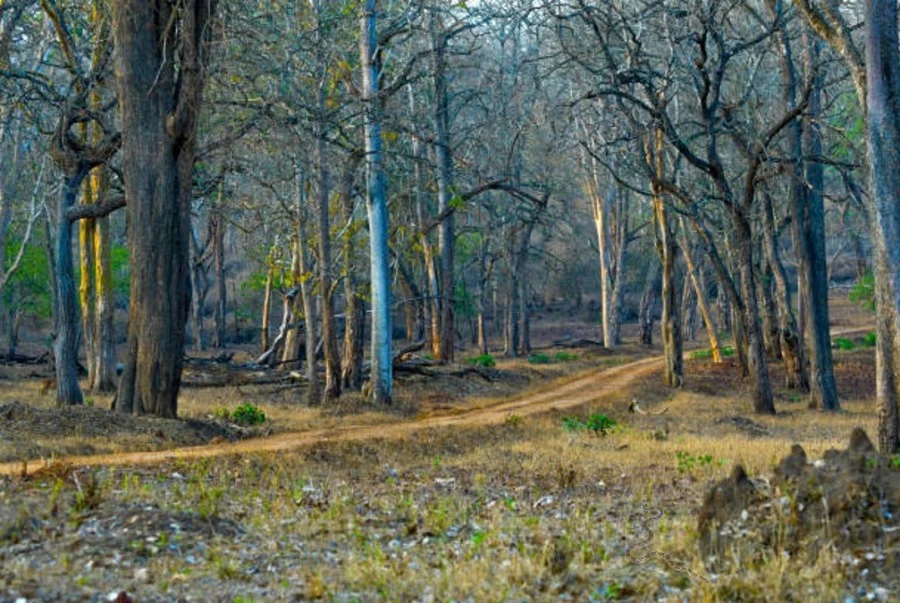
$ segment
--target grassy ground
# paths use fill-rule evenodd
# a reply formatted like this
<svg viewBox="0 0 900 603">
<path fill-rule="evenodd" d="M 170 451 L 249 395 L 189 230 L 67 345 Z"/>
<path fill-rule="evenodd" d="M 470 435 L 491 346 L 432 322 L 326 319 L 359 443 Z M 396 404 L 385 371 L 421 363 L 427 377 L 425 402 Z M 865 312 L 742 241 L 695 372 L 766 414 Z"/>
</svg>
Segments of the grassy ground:
<svg viewBox="0 0 900 603">
<path fill-rule="evenodd" d="M 299 452 L 173 462 L 158 467 L 79 470 L 61 465 L 38 476 L 0 482 L 0 594 L 2 599 L 81 600 L 126 591 L 138 601 L 189 599 L 231 601 L 298 600 L 506 600 L 837 601 L 900 596 L 900 580 L 860 552 L 824 552 L 813 559 L 773 555 L 711 573 L 697 556 L 695 515 L 704 492 L 740 461 L 752 475 L 764 477 L 796 441 L 815 459 L 830 447 L 845 447 L 851 428 L 860 425 L 873 434 L 873 356 L 870 348 L 835 352 L 844 413 L 817 413 L 791 392 L 779 389 L 776 417 L 750 416 L 745 387 L 733 368 L 695 359 L 687 364 L 685 389 L 674 393 L 663 388 L 658 374 L 575 410 L 525 417 L 510 415 L 502 426 L 431 430 L 398 440 L 321 444 Z M 670 555 L 676 566 L 660 558 L 637 566 L 626 558 L 628 547 L 646 537 L 646 526 L 654 530 L 648 548 Z M 585 429 L 566 430 L 596 413 L 603 413 L 619 425 L 603 437 Z M 632 399 L 654 414 L 636 415 L 626 412 Z M 644 502 L 663 515 L 650 527 Z M 772 382 L 783 382 L 776 369 Z"/>
</svg>

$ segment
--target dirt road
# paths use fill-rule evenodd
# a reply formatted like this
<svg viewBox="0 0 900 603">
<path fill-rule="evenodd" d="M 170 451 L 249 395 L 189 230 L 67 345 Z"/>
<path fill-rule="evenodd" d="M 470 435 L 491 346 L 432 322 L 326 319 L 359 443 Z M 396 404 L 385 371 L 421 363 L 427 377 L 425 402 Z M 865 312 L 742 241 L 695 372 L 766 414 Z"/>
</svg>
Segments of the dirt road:
<svg viewBox="0 0 900 603">
<path fill-rule="evenodd" d="M 290 451 L 317 443 L 339 441 L 400 438 L 424 429 L 451 426 L 477 426 L 503 423 L 510 415 L 526 416 L 552 409 L 564 409 L 581 405 L 601 398 L 605 392 L 620 389 L 645 376 L 661 366 L 662 357 L 653 357 L 602 370 L 591 371 L 557 387 L 542 388 L 537 392 L 527 392 L 495 403 L 450 414 L 431 416 L 384 425 L 370 426 L 349 425 L 345 427 L 278 434 L 271 437 L 161 451 L 67 457 L 56 461 L 38 460 L 0 464 L 0 475 L 19 475 L 37 472 L 53 462 L 62 462 L 74 466 L 111 466 L 156 464 L 172 459 L 194 459 L 245 453 Z"/>
<path fill-rule="evenodd" d="M 375 439 L 397 439 L 425 429 L 452 426 L 477 426 L 503 423 L 510 415 L 526 416 L 554 409 L 562 410 L 588 403 L 601 398 L 604 393 L 626 387 L 635 381 L 651 373 L 662 365 L 663 357 L 651 357 L 610 368 L 587 372 L 559 386 L 542 387 L 536 391 L 526 392 L 489 405 L 472 408 L 451 414 L 424 417 L 412 420 L 376 426 L 349 425 L 345 427 L 279 434 L 265 438 L 251 439 L 233 443 L 224 443 L 159 451 L 67 457 L 53 461 L 41 460 L 0 464 L 0 475 L 20 475 L 33 473 L 47 467 L 52 462 L 62 462 L 74 466 L 112 466 L 157 464 L 172 459 L 194 459 L 247 453 L 288 451 L 323 442 Z M 870 331 L 872 327 L 864 328 L 855 327 L 832 330 L 832 336 L 852 335 Z"/>
</svg>

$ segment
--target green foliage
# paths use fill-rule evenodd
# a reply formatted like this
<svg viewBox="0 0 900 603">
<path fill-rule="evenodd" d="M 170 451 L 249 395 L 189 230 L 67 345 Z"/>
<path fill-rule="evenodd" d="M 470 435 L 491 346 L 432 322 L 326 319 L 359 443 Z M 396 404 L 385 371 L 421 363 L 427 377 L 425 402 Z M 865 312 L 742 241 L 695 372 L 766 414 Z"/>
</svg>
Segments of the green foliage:
<svg viewBox="0 0 900 603">
<path fill-rule="evenodd" d="M 892 457 L 891 462 L 891 467 L 895 470 L 896 470 L 900 471 L 900 455 L 896 455 Z"/>
<path fill-rule="evenodd" d="M 267 419 L 265 413 L 258 407 L 254 404 L 250 403 L 244 403 L 236 407 L 231 414 L 231 420 L 236 423 L 242 425 L 256 425 L 265 423 Z"/>
<path fill-rule="evenodd" d="M 496 366 L 496 362 L 491 354 L 483 354 L 478 356 L 465 358 L 465 363 L 481 367 L 492 367 Z"/>
<path fill-rule="evenodd" d="M 241 425 L 248 426 L 258 425 L 265 423 L 267 419 L 265 413 L 253 403 L 243 403 L 236 407 L 233 412 L 225 407 L 221 407 L 215 410 L 214 415 L 215 417 Z"/>
<path fill-rule="evenodd" d="M 579 358 L 578 354 L 570 352 L 562 351 L 558 351 L 554 356 L 554 360 L 557 362 L 566 362 L 575 361 Z"/>
<path fill-rule="evenodd" d="M 616 421 L 601 413 L 594 413 L 589 416 L 587 422 L 575 417 L 564 417 L 562 420 L 563 429 L 569 432 L 575 432 L 585 430 L 593 431 L 597 435 L 604 436 L 618 429 L 619 425 Z"/>
<path fill-rule="evenodd" d="M 579 419 L 575 417 L 563 417 L 562 422 L 563 429 L 568 432 L 573 432 L 578 431 L 584 428 L 584 423 Z"/>
<path fill-rule="evenodd" d="M 551 362 L 551 358 L 545 353 L 538 352 L 533 354 L 528 357 L 528 362 L 531 364 L 548 364 Z"/>
<path fill-rule="evenodd" d="M 730 461 L 726 458 L 716 459 L 711 455 L 706 454 L 702 455 L 693 455 L 683 451 L 675 452 L 677 469 L 681 473 L 688 473 L 692 471 L 697 467 L 712 466 L 714 462 L 719 468 Z"/>
<path fill-rule="evenodd" d="M 705 360 L 712 359 L 713 355 L 712 349 L 706 349 L 704 350 L 698 350 L 690 353 L 690 358 L 693 360 Z M 735 348 L 728 346 L 724 346 L 720 348 L 721 357 L 732 357 L 735 353 Z"/>
<path fill-rule="evenodd" d="M 19 268 L 11 277 L 3 291 L 3 297 L 4 305 L 9 308 L 15 308 L 44 319 L 51 317 L 52 307 L 51 290 L 49 285 L 51 276 L 48 258 L 45 250 L 37 245 L 29 244 L 25 248 Z M 7 265 L 3 267 L 4 271 L 11 265 L 20 249 L 21 241 L 9 240 L 6 246 Z"/>
<path fill-rule="evenodd" d="M 849 294 L 849 300 L 854 302 L 866 309 L 871 311 L 875 311 L 875 302 L 874 279 L 873 275 L 869 273 L 857 281 L 852 288 Z"/>
<path fill-rule="evenodd" d="M 855 349 L 856 347 L 855 343 L 850 339 L 838 337 L 834 341 L 834 345 L 839 349 L 845 351 L 849 351 Z"/>
<path fill-rule="evenodd" d="M 865 335 L 862 341 L 862 347 L 875 347 L 877 340 L 877 334 L 874 332 L 870 332 Z"/>
</svg>

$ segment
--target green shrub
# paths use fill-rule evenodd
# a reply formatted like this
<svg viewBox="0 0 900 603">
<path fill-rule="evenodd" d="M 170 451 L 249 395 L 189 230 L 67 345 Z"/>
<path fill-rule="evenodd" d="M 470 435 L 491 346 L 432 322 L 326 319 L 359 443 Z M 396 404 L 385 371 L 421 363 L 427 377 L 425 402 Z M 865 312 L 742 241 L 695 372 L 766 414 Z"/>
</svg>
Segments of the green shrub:
<svg viewBox="0 0 900 603">
<path fill-rule="evenodd" d="M 254 404 L 250 403 L 243 403 L 236 408 L 231 414 L 231 420 L 237 424 L 250 426 L 265 423 L 267 419 L 265 413 Z"/>
<path fill-rule="evenodd" d="M 592 413 L 586 422 L 574 417 L 564 417 L 562 420 L 562 425 L 565 430 L 569 432 L 574 432 L 584 430 L 589 430 L 598 435 L 604 436 L 615 430 L 619 427 L 618 423 L 604 414 L 596 413 Z"/>
<path fill-rule="evenodd" d="M 578 430 L 584 429 L 584 423 L 579 419 L 575 417 L 563 417 L 562 422 L 563 430 L 570 432 L 580 431 Z"/>
<path fill-rule="evenodd" d="M 875 347 L 877 340 L 877 336 L 875 332 L 870 332 L 865 335 L 862 342 L 863 347 Z"/>
<path fill-rule="evenodd" d="M 834 340 L 835 346 L 839 349 L 845 351 L 849 351 L 855 349 L 856 345 L 852 340 L 844 338 L 839 337 Z"/>
<path fill-rule="evenodd" d="M 852 288 L 849 294 L 849 300 L 858 304 L 862 307 L 871 311 L 875 310 L 874 278 L 871 273 L 866 275 L 857 281 Z"/>
<path fill-rule="evenodd" d="M 491 354 L 483 354 L 478 356 L 465 358 L 465 362 L 469 364 L 481 367 L 492 367 L 496 366 L 496 362 Z"/>
<path fill-rule="evenodd" d="M 586 428 L 599 435 L 605 435 L 618 427 L 617 422 L 603 414 L 594 413 L 589 418 L 586 424 Z"/>
<path fill-rule="evenodd" d="M 554 356 L 554 360 L 557 362 L 568 362 L 578 360 L 579 356 L 575 353 L 564 351 L 558 351 Z"/>
<path fill-rule="evenodd" d="M 544 353 L 538 352 L 533 354 L 528 358 L 528 362 L 532 364 L 549 364 L 551 361 L 550 357 Z"/>
<path fill-rule="evenodd" d="M 214 417 L 228 421 L 232 420 L 231 419 L 231 412 L 225 407 L 219 407 L 213 412 Z"/>
</svg>

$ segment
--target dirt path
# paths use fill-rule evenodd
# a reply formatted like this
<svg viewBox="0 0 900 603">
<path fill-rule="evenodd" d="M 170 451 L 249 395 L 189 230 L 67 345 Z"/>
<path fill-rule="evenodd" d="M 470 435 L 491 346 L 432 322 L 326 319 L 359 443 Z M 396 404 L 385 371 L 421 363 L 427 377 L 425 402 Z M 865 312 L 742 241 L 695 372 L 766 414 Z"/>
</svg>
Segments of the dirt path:
<svg viewBox="0 0 900 603">
<path fill-rule="evenodd" d="M 62 462 L 75 466 L 108 466 L 157 464 L 172 459 L 195 459 L 244 453 L 289 451 L 322 442 L 380 439 L 397 439 L 425 429 L 450 426 L 477 426 L 503 423 L 511 414 L 526 416 L 552 409 L 564 409 L 581 405 L 602 397 L 605 392 L 625 387 L 661 366 L 662 357 L 652 357 L 607 369 L 591 371 L 557 387 L 545 387 L 537 392 L 527 392 L 496 403 L 447 414 L 426 417 L 384 425 L 368 426 L 349 425 L 344 427 L 278 434 L 271 437 L 159 451 L 65 457 L 57 460 L 33 460 L 0 464 L 0 475 L 18 475 L 34 473 L 55 462 Z"/>
<path fill-rule="evenodd" d="M 196 459 L 245 453 L 290 451 L 321 442 L 348 441 L 372 439 L 398 439 L 424 429 L 457 426 L 462 427 L 501 424 L 511 415 L 526 416 L 555 409 L 561 410 L 589 403 L 602 397 L 605 392 L 624 388 L 662 366 L 663 358 L 658 356 L 627 363 L 613 368 L 590 371 L 558 386 L 545 386 L 536 391 L 526 392 L 489 405 L 467 409 L 450 414 L 444 414 L 388 424 L 371 426 L 349 425 L 345 427 L 321 429 L 279 434 L 266 438 L 157 451 L 67 457 L 54 460 L 35 460 L 0 464 L 0 475 L 19 475 L 35 473 L 53 463 L 63 462 L 75 466 L 112 466 L 157 464 L 173 459 Z M 849 335 L 872 330 L 855 327 L 831 331 L 833 336 Z"/>
</svg>

